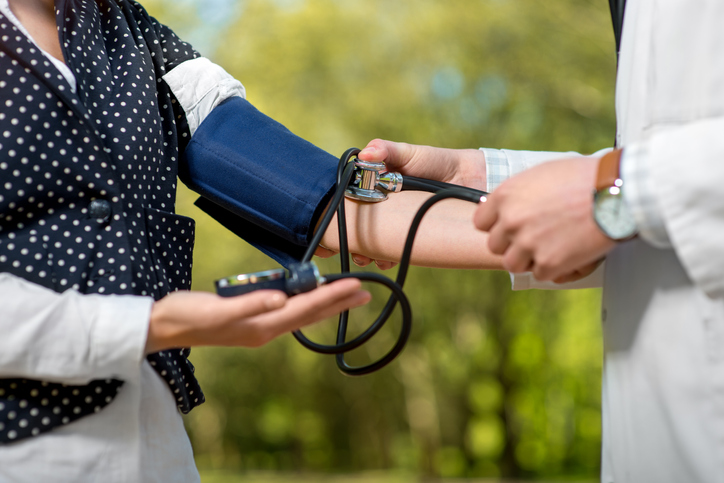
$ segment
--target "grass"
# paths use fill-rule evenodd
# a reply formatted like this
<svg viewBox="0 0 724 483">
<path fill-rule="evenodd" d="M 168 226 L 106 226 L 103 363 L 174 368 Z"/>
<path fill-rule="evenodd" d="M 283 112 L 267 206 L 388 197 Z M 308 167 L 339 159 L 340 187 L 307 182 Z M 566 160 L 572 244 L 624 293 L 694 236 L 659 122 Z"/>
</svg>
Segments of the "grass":
<svg viewBox="0 0 724 483">
<path fill-rule="evenodd" d="M 225 470 L 201 470 L 201 483 L 285 483 L 289 482 L 298 483 L 429 483 L 433 482 L 438 483 L 522 483 L 524 482 L 505 481 L 493 479 L 438 479 L 432 480 L 413 475 L 408 475 L 391 472 L 366 472 L 355 474 L 343 474 L 339 475 L 331 474 L 284 473 L 270 472 L 237 472 Z M 573 480 L 558 480 L 568 483 L 594 483 L 594 481 Z M 538 483 L 559 483 L 551 480 L 544 482 L 538 480 Z"/>
</svg>

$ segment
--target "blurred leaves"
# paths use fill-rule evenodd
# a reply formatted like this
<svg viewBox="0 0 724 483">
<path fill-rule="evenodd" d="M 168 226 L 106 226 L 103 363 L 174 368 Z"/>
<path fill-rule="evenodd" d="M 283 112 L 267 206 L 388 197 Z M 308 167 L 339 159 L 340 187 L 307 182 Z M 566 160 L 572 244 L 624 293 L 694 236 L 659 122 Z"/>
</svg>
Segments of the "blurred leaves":
<svg viewBox="0 0 724 483">
<path fill-rule="evenodd" d="M 599 467 L 601 350 L 598 291 L 512 292 L 507 274 L 413 268 L 406 287 L 416 319 L 410 342 L 400 358 L 378 373 L 355 379 L 338 374 L 333 359 L 306 351 L 288 336 L 257 350 L 197 349 L 192 355 L 209 401 L 186 419 L 200 467 L 257 470 L 358 471 L 394 469 L 424 476 L 545 478 L 565 476 L 596 477 Z M 609 146 L 614 136 L 613 94 L 615 57 L 607 4 L 602 0 L 209 0 L 188 1 L 146 0 L 147 8 L 245 84 L 250 102 L 298 134 L 335 155 L 376 137 L 456 148 L 481 147 L 590 152 Z M 193 287 L 210 291 L 217 277 L 275 267 L 275 263 L 225 231 L 192 206 L 193 194 L 181 190 L 178 209 L 198 220 Z M 387 351 L 399 327 L 394 324 L 347 358 L 355 365 Z M 351 332 L 359 331 L 376 315 L 387 296 L 380 292 L 371 306 L 354 311 Z M 305 331 L 316 340 L 334 340 L 333 321 Z M 337 272 L 333 259 L 320 262 L 323 272 Z"/>
</svg>

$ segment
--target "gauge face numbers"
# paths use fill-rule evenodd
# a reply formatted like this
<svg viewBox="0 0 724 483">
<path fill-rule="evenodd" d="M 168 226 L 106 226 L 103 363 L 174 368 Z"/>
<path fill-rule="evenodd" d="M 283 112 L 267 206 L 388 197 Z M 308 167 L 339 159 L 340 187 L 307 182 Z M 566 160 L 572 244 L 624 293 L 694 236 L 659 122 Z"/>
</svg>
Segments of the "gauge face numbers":
<svg viewBox="0 0 724 483">
<path fill-rule="evenodd" d="M 594 196 L 594 207 L 593 212 L 595 221 L 606 236 L 616 241 L 623 240 L 630 238 L 637 233 L 637 229 L 635 220 L 624 199 L 623 194 L 617 185 L 597 191 Z"/>
</svg>

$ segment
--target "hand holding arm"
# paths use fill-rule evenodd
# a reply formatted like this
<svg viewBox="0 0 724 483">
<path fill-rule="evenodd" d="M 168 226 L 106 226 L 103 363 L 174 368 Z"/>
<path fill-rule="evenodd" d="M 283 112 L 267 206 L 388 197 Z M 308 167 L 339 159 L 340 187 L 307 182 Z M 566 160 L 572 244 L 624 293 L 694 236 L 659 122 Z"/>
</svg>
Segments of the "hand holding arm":
<svg viewBox="0 0 724 483">
<path fill-rule="evenodd" d="M 505 269 L 515 273 L 532 271 L 536 279 L 560 282 L 575 280 L 592 272 L 605 254 L 615 246 L 615 242 L 606 237 L 597 226 L 592 216 L 592 199 L 598 159 L 574 158 L 548 162 L 525 171 L 507 180 L 478 207 L 474 220 L 478 228 L 489 232 L 488 246 L 491 252 L 503 256 L 503 265 Z"/>
<path fill-rule="evenodd" d="M 486 190 L 486 166 L 483 152 L 476 149 L 451 149 L 409 144 L 376 139 L 371 141 L 357 156 L 362 160 L 367 161 L 384 162 L 390 172 L 399 172 L 403 175 L 436 180 L 482 190 Z"/>
<path fill-rule="evenodd" d="M 445 268 L 472 268 L 501 269 L 500 259 L 485 250 L 487 235 L 475 231 L 470 221 L 475 208 L 473 204 L 457 200 L 446 200 L 433 207 L 423 220 L 413 251 L 413 264 Z M 431 194 L 406 191 L 390 195 L 387 201 L 375 204 L 359 203 L 348 201 L 346 205 L 350 239 L 350 249 L 354 252 L 353 259 L 358 266 L 365 266 L 374 260 L 379 268 L 389 268 L 395 264 L 387 260 L 399 260 L 410 223 L 419 207 Z M 372 141 L 357 156 L 363 161 L 385 162 L 390 171 L 400 172 L 405 175 L 437 180 L 485 190 L 485 161 L 483 153 L 478 150 L 457 150 L 392 142 L 378 139 Z M 336 248 L 338 244 L 336 230 L 330 230 L 323 240 L 325 248 L 316 252 L 322 256 L 334 253 L 327 248 Z"/>
</svg>

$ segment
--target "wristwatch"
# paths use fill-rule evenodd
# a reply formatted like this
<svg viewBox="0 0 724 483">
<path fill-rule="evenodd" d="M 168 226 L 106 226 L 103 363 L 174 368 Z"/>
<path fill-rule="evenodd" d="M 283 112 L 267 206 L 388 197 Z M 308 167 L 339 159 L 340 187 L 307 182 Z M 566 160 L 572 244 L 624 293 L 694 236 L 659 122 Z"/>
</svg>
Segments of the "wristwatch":
<svg viewBox="0 0 724 483">
<path fill-rule="evenodd" d="M 593 207 L 593 217 L 599 227 L 606 236 L 616 241 L 622 241 L 635 237 L 638 231 L 634 217 L 625 201 L 623 193 L 623 182 L 619 173 L 622 150 L 618 148 L 602 157 L 599 161 Z"/>
</svg>

